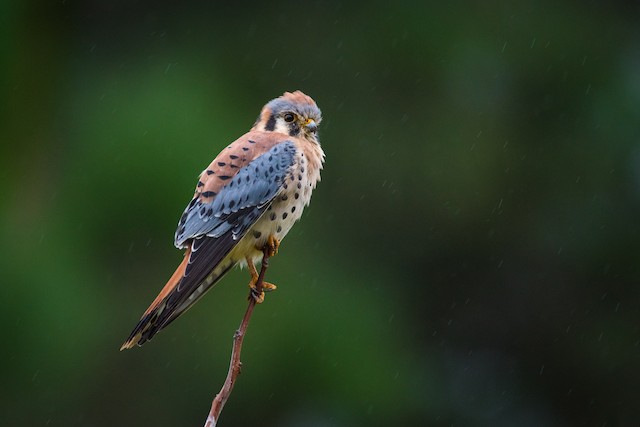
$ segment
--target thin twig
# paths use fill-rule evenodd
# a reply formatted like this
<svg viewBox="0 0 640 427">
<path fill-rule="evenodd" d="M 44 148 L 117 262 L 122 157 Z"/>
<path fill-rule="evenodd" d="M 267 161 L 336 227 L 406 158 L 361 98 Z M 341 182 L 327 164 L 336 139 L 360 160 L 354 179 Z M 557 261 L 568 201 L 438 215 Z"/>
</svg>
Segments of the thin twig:
<svg viewBox="0 0 640 427">
<path fill-rule="evenodd" d="M 256 292 L 258 296 L 262 293 L 264 276 L 268 266 L 268 259 L 269 257 L 268 250 L 265 249 L 260 272 L 255 287 L 255 291 L 252 290 L 249 297 L 249 303 L 239 328 L 234 334 L 232 352 L 230 364 L 226 379 L 220 391 L 215 397 L 212 403 L 210 411 L 204 427 L 215 427 L 219 418 L 221 412 L 232 391 L 237 377 L 241 370 L 241 362 L 240 358 L 243 341 L 249 322 L 256 304 L 256 300 L 253 296 L 253 292 Z"/>
</svg>

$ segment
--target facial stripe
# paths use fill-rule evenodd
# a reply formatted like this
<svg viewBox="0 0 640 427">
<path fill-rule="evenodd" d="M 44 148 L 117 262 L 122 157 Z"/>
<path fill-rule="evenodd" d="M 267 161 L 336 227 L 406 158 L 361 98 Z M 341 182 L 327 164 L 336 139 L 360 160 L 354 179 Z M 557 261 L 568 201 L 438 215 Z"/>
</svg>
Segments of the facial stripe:
<svg viewBox="0 0 640 427">
<path fill-rule="evenodd" d="M 274 114 L 271 114 L 265 126 L 265 130 L 268 131 L 274 131 L 276 123 L 276 118 Z"/>
</svg>

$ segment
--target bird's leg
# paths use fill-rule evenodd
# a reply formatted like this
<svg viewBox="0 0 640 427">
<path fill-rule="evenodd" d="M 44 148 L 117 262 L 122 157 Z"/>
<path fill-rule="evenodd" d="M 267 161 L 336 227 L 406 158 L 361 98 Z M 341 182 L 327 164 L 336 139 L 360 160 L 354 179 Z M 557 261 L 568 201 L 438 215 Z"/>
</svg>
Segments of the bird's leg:
<svg viewBox="0 0 640 427">
<path fill-rule="evenodd" d="M 246 256 L 246 260 L 251 278 L 248 286 L 250 287 L 251 291 L 251 297 L 255 299 L 256 303 L 261 304 L 264 300 L 265 292 L 270 292 L 276 290 L 276 285 L 265 281 L 263 281 L 262 286 L 262 292 L 258 295 L 256 284 L 258 280 L 259 276 L 258 272 L 251 258 Z"/>
</svg>

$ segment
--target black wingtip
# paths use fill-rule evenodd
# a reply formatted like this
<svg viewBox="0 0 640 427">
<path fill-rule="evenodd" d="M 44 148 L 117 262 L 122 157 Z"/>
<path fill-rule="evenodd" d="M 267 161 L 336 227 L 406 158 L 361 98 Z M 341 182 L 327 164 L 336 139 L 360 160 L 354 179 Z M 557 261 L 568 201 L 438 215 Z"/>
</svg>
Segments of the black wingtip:
<svg viewBox="0 0 640 427">
<path fill-rule="evenodd" d="M 156 323 L 158 318 L 159 310 L 157 309 L 143 316 L 131 333 L 127 340 L 121 345 L 120 351 L 127 349 L 130 349 L 136 346 L 141 346 L 152 338 L 161 328 Z"/>
</svg>

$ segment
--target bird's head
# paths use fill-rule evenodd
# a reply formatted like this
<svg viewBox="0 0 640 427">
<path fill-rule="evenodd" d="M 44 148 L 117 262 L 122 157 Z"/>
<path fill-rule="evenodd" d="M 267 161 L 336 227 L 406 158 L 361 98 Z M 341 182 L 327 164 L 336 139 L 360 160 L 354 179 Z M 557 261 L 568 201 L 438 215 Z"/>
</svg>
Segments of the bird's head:
<svg viewBox="0 0 640 427">
<path fill-rule="evenodd" d="M 319 145 L 317 133 L 318 126 L 322 120 L 321 113 L 314 100 L 300 91 L 296 91 L 292 93 L 286 92 L 281 96 L 272 100 L 264 106 L 252 130 L 267 131 L 277 132 L 296 137 L 304 138 Z"/>
</svg>

